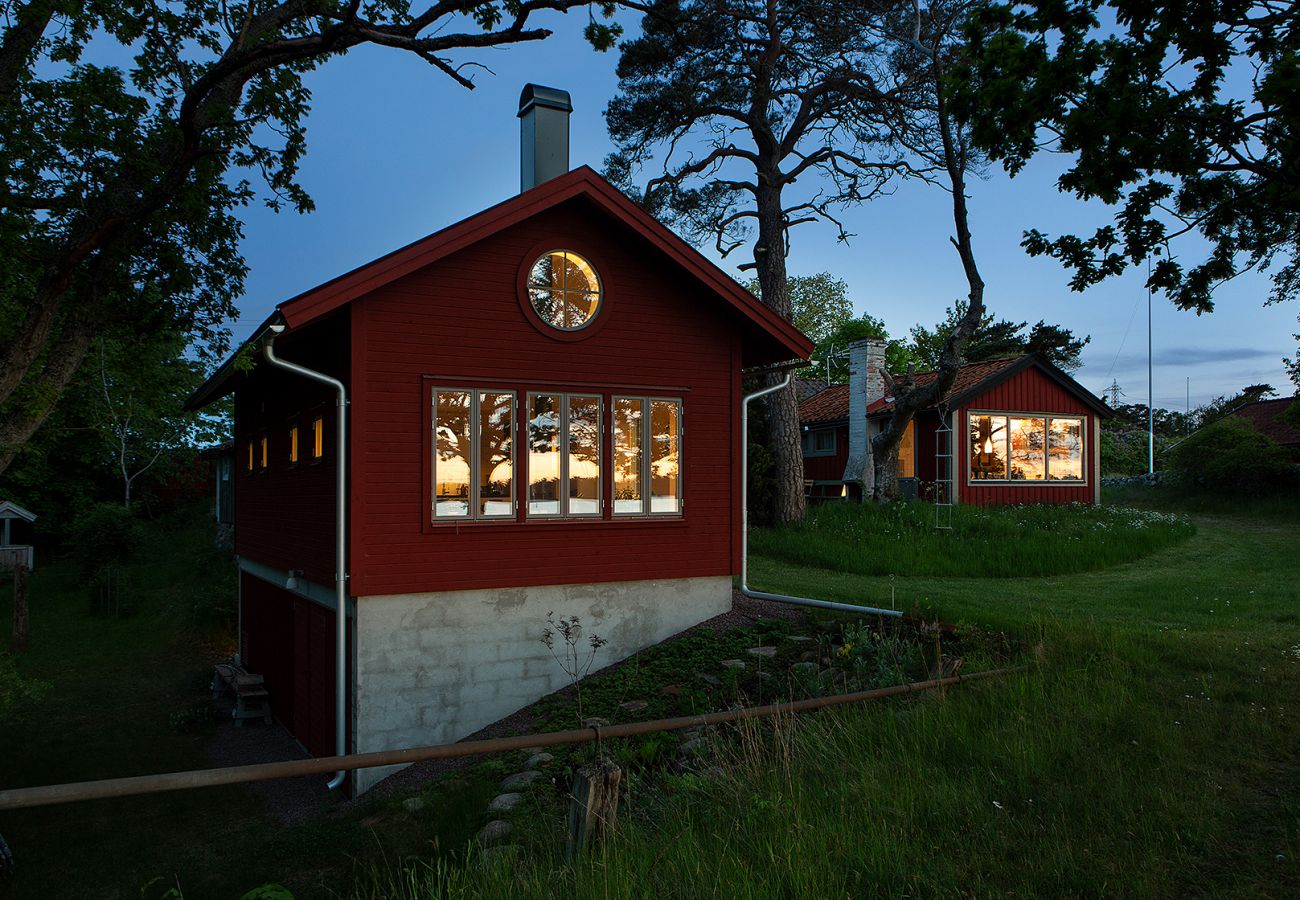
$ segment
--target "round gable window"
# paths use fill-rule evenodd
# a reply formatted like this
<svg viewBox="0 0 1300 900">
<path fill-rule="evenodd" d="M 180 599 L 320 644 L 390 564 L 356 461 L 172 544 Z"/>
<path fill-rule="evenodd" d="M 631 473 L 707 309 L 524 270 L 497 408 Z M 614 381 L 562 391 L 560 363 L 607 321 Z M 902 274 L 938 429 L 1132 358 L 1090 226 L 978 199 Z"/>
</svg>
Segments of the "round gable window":
<svg viewBox="0 0 1300 900">
<path fill-rule="evenodd" d="M 543 254 L 531 267 L 527 284 L 529 300 L 538 317 L 547 325 L 563 331 L 576 331 L 589 325 L 599 312 L 602 295 L 600 281 L 593 266 L 582 256 L 567 250 L 554 250 Z"/>
</svg>

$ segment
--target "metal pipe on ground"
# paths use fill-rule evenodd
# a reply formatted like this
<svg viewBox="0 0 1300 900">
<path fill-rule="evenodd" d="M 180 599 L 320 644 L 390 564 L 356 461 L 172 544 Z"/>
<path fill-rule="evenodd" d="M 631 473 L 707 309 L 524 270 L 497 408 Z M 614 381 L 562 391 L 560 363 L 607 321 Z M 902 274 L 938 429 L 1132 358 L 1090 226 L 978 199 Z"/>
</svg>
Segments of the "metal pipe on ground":
<svg viewBox="0 0 1300 900">
<path fill-rule="evenodd" d="M 754 400 L 783 389 L 792 382 L 794 368 L 804 364 L 789 364 L 783 381 L 744 396 L 742 404 L 741 428 L 742 512 L 741 592 L 746 597 L 808 607 L 863 614 L 896 617 L 902 617 L 902 611 L 759 591 L 748 586 L 748 468 L 747 461 L 749 404 Z M 783 367 L 776 367 L 773 371 L 778 371 Z"/>
<path fill-rule="evenodd" d="M 918 692 L 1026 671 L 1025 665 L 837 695 L 690 716 L 538 734 L 480 740 L 407 749 L 140 776 L 58 785 L 0 790 L 0 811 L 243 783 L 425 761 L 622 738 L 663 731 L 674 731 L 782 714 L 805 712 L 869 700 Z"/>
<path fill-rule="evenodd" d="M 337 400 L 336 427 L 336 499 L 335 520 L 336 658 L 335 749 L 338 756 L 346 755 L 347 695 L 347 561 L 346 557 L 347 433 L 347 393 L 345 385 L 336 378 L 276 357 L 273 346 L 275 339 L 286 327 L 281 324 L 269 325 L 263 356 L 273 366 L 327 386 L 335 391 Z M 326 785 L 331 791 L 339 788 L 346 778 L 346 771 L 340 768 Z"/>
</svg>

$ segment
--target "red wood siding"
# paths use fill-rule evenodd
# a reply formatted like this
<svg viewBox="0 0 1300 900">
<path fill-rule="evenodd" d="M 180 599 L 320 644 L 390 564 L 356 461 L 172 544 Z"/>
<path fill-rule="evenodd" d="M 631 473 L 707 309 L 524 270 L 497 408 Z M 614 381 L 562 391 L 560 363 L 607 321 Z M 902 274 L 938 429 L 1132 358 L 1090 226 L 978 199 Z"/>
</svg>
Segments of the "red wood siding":
<svg viewBox="0 0 1300 900">
<path fill-rule="evenodd" d="M 311 754 L 318 756 L 333 755 L 335 748 L 335 686 L 334 639 L 335 617 L 334 611 L 243 571 L 241 579 L 242 654 L 246 669 L 265 678 L 274 714 Z"/>
<path fill-rule="evenodd" d="M 804 456 L 804 478 L 818 481 L 831 480 L 842 482 L 845 469 L 847 463 L 849 434 L 847 425 L 834 426 L 836 437 L 836 446 L 834 455 L 826 456 Z M 816 426 L 810 426 L 809 431 L 823 430 Z"/>
<path fill-rule="evenodd" d="M 351 593 L 358 595 L 733 574 L 738 569 L 734 540 L 739 515 L 735 471 L 739 354 L 735 317 L 674 268 L 650 253 L 632 231 L 578 197 L 376 290 L 351 305 L 354 400 L 352 419 Z M 613 394 L 680 396 L 684 402 L 683 479 L 686 514 L 679 520 L 567 522 L 516 521 L 433 526 L 428 523 L 428 387 L 431 383 L 514 389 L 521 402 L 527 389 L 597 390 L 607 398 Z M 605 292 L 599 330 L 579 341 L 554 340 L 530 323 L 518 303 L 518 271 L 539 249 L 568 248 L 587 257 L 600 273 Z M 516 493 L 525 486 L 525 462 L 516 450 Z"/>
<path fill-rule="evenodd" d="M 236 394 L 234 425 L 235 550 L 239 556 L 282 570 L 301 569 L 310 581 L 330 587 L 334 585 L 335 457 L 336 399 L 331 389 L 299 376 L 261 364 Z M 276 340 L 277 354 L 284 358 L 348 381 L 349 319 L 341 314 Z M 269 439 L 268 471 L 247 471 L 248 441 L 258 439 L 263 432 Z M 311 460 L 311 424 L 316 414 L 325 417 L 324 456 L 318 463 Z M 299 463 L 289 464 L 289 427 L 296 423 L 299 428 Z"/>
<path fill-rule="evenodd" d="M 973 400 L 958 411 L 957 469 L 959 502 L 977 505 L 1094 502 L 1095 444 L 1093 437 L 1098 426 L 1098 417 L 1073 394 L 1036 369 L 1027 368 Z M 968 414 L 973 411 L 1077 414 L 1085 419 L 1084 483 L 1067 485 L 1044 482 L 968 483 Z"/>
</svg>

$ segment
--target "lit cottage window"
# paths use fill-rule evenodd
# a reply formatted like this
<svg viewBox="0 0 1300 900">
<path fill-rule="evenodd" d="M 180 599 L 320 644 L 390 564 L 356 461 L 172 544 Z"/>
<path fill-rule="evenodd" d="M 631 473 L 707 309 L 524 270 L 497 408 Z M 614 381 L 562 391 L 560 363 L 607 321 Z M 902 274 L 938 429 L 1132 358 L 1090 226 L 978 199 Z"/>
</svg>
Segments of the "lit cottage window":
<svg viewBox="0 0 1300 900">
<path fill-rule="evenodd" d="M 482 389 L 439 389 L 434 392 L 433 514 L 435 519 L 488 519 L 514 516 L 514 476 L 513 431 L 515 395 L 511 392 Z"/>
<path fill-rule="evenodd" d="M 552 394 L 529 394 L 528 402 L 527 440 L 528 452 L 528 516 L 598 516 L 601 512 L 600 498 L 602 429 L 600 397 L 594 396 Z"/>
<path fill-rule="evenodd" d="M 612 423 L 614 515 L 669 515 L 682 513 L 681 453 L 682 421 L 681 402 L 676 400 L 616 397 L 613 401 Z"/>
<path fill-rule="evenodd" d="M 1075 417 L 1035 416 L 978 413 L 969 415 L 968 426 L 970 481 L 1078 482 L 1083 480 L 1083 419 Z"/>
<path fill-rule="evenodd" d="M 602 296 L 600 281 L 594 269 L 586 259 L 570 251 L 556 250 L 542 255 L 531 267 L 528 284 L 529 300 L 542 321 L 555 328 L 566 331 L 576 331 L 588 325 L 598 313 Z"/>
</svg>

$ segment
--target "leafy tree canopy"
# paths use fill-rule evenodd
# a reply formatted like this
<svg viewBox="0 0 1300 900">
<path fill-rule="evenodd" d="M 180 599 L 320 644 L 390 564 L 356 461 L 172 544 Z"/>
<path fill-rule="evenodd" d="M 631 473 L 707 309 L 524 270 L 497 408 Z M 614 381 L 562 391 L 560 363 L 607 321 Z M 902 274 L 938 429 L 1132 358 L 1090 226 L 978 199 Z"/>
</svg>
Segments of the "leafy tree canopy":
<svg viewBox="0 0 1300 900">
<path fill-rule="evenodd" d="M 189 338 L 200 355 L 225 352 L 224 322 L 233 317 L 245 275 L 238 210 L 260 197 L 274 207 L 310 211 L 312 202 L 295 178 L 306 148 L 305 120 L 311 98 L 303 76 L 357 46 L 372 44 L 412 53 L 461 86 L 473 85 L 456 52 L 536 40 L 551 34 L 530 20 L 538 12 L 592 6 L 587 35 L 598 48 L 611 46 L 617 27 L 597 20 L 595 9 L 611 15 L 614 4 L 571 0 L 457 0 L 413 5 L 395 0 L 244 0 L 131 0 L 127 2 L 34 0 L 0 3 L 0 253 L 6 263 L 0 271 L 0 473 L 49 417 L 97 338 L 109 332 L 175 331 Z"/>
<path fill-rule="evenodd" d="M 985 314 L 965 345 L 962 357 L 970 362 L 1036 353 L 1067 372 L 1079 368 L 1081 351 L 1090 341 L 1090 336 L 1076 338 L 1070 330 L 1041 320 L 1030 328 L 1027 323 L 995 318 L 991 313 Z M 960 301 L 946 311 L 945 318 L 932 329 L 919 325 L 911 329 L 912 351 L 919 364 L 931 369 L 936 364 L 941 350 L 951 331 L 965 316 L 965 304 Z"/>
<path fill-rule="evenodd" d="M 848 297 L 848 287 L 846 282 L 826 272 L 805 276 L 788 276 L 787 281 L 790 297 L 792 323 L 816 343 L 821 343 L 833 332 L 853 318 L 852 304 Z M 747 282 L 746 287 L 753 293 L 761 298 L 761 286 L 756 278 Z"/>
<path fill-rule="evenodd" d="M 1117 207 L 1114 222 L 1088 235 L 1051 236 L 1027 230 L 1023 246 L 1032 254 L 1054 256 L 1073 272 L 1070 284 L 1077 291 L 1155 257 L 1147 284 L 1187 311 L 1210 312 L 1214 288 L 1242 272 L 1276 264 L 1271 300 L 1294 298 L 1300 288 L 1300 8 L 1289 0 L 1236 0 L 1165 4 L 1112 0 L 1038 0 L 1026 3 L 988 2 L 967 22 L 968 54 L 958 71 L 961 104 L 972 120 L 975 142 L 1014 174 L 1044 146 L 1074 155 L 1058 185 L 1060 190 Z M 1177 238 L 1197 234 L 1209 244 L 1205 253 Z"/>
</svg>

